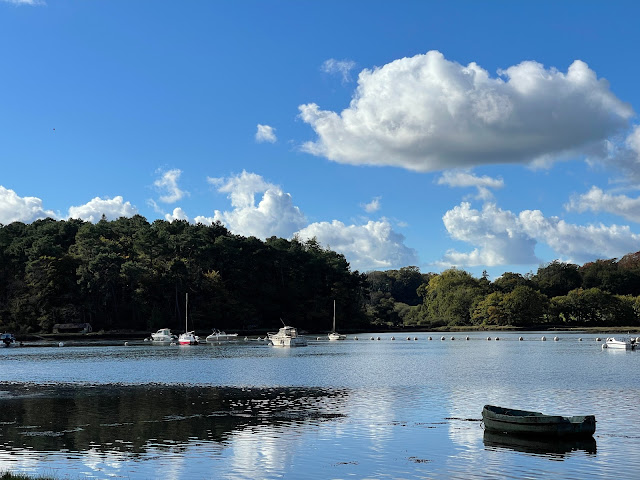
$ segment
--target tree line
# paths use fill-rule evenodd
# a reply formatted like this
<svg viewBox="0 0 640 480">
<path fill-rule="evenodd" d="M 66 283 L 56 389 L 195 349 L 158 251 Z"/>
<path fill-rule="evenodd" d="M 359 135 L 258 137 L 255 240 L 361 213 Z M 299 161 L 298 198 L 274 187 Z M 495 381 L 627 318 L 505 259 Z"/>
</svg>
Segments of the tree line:
<svg viewBox="0 0 640 480">
<path fill-rule="evenodd" d="M 390 327 L 421 328 L 458 327 L 519 327 L 526 328 L 640 326 L 640 252 L 627 255 L 620 259 L 600 260 L 582 265 L 554 261 L 538 268 L 537 272 L 525 275 L 508 272 L 491 282 L 485 272 L 481 278 L 476 278 L 464 270 L 453 268 L 438 274 L 421 274 L 416 266 L 382 272 L 369 272 L 367 276 L 370 288 L 366 306 L 370 319 L 376 324 Z"/>
<path fill-rule="evenodd" d="M 90 323 L 94 331 L 135 330 L 153 331 L 166 327 L 180 331 L 185 329 L 185 293 L 189 294 L 188 329 L 207 330 L 214 328 L 238 331 L 277 329 L 283 321 L 306 330 L 331 330 L 334 298 L 341 316 L 348 319 L 352 329 L 368 324 L 363 308 L 366 286 L 365 275 L 351 271 L 343 255 L 321 247 L 315 240 L 303 241 L 272 237 L 265 241 L 231 234 L 222 224 L 194 225 L 182 220 L 148 222 L 144 217 L 137 215 L 110 221 L 104 218 L 95 224 L 74 219 L 60 221 L 46 219 L 27 224 L 17 222 L 0 226 L 0 329 L 22 333 L 51 332 L 55 323 Z"/>
<path fill-rule="evenodd" d="M 330 330 L 335 299 L 339 331 L 394 328 L 503 327 L 545 328 L 552 326 L 640 326 L 640 252 L 611 260 L 600 260 L 580 266 L 557 261 L 541 266 L 535 274 L 505 273 L 491 282 L 486 274 L 477 279 L 466 271 L 454 268 L 438 273 L 421 273 L 418 267 L 363 273 L 352 271 L 344 256 L 320 246 L 315 239 L 305 241 L 272 237 L 266 240 L 233 235 L 220 222 L 211 225 L 193 224 L 180 220 L 150 222 L 138 215 L 109 221 L 104 218 L 95 224 L 79 220 L 38 220 L 30 224 L 18 222 L 0 226 L 0 329 L 17 333 L 48 333 L 56 323 L 90 323 L 95 331 L 133 330 L 150 331 L 167 327 L 179 331 L 185 329 L 185 293 L 189 294 L 189 329 L 203 331 L 215 328 L 242 332 L 276 330 L 283 321 L 306 331 L 318 332 Z"/>
</svg>

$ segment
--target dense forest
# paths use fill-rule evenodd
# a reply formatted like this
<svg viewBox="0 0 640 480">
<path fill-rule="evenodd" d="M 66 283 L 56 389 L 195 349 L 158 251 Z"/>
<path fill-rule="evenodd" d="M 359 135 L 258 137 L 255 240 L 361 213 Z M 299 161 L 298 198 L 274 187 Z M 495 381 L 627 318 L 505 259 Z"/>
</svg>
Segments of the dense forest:
<svg viewBox="0 0 640 480">
<path fill-rule="evenodd" d="M 438 274 L 421 274 L 416 267 L 406 267 L 399 270 L 368 273 L 369 295 L 366 309 L 373 322 L 380 325 L 431 329 L 447 327 L 470 327 L 479 328 L 513 327 L 530 328 L 640 326 L 640 252 L 627 255 L 619 260 L 598 260 L 581 266 L 557 261 L 541 266 L 535 274 L 524 275 L 508 272 L 491 282 L 486 274 L 477 279 L 465 271 L 453 268 Z"/>
<path fill-rule="evenodd" d="M 265 241 L 231 234 L 222 224 L 194 225 L 181 220 L 149 222 L 141 216 L 108 221 L 104 218 L 95 224 L 78 220 L 39 220 L 29 224 L 17 222 L 0 226 L 0 329 L 20 333 L 49 333 L 55 323 L 90 323 L 95 331 L 152 331 L 165 326 L 179 331 L 184 328 L 185 294 L 189 294 L 189 328 L 204 331 L 214 328 L 245 332 L 277 329 L 283 320 L 303 330 L 318 332 L 330 330 L 335 299 L 340 331 L 405 328 L 420 329 L 473 327 L 490 328 L 509 326 L 527 328 L 586 326 L 640 326 L 640 252 L 611 260 L 600 260 L 580 266 L 556 261 L 540 267 L 535 274 L 506 273 L 491 282 L 486 274 L 479 278 L 456 268 L 439 273 L 422 273 L 414 266 L 389 271 L 353 272 L 343 255 L 321 247 L 316 241 L 271 237 Z"/>
<path fill-rule="evenodd" d="M 341 317 L 347 318 L 354 329 L 369 324 L 363 309 L 367 279 L 359 272 L 351 272 L 348 263 L 342 255 L 322 248 L 313 240 L 303 242 L 272 237 L 265 241 L 233 235 L 220 223 L 208 226 L 177 220 L 171 222 L 157 220 L 150 224 L 141 216 L 110 221 L 103 219 L 95 224 L 78 220 L 58 221 L 47 219 L 27 224 L 16 222 L 0 227 L 0 329 L 21 333 L 50 332 L 55 323 L 90 322 L 94 331 L 133 330 L 154 331 L 159 328 L 168 327 L 179 331 L 184 329 L 185 297 L 189 293 L 188 328 L 203 331 L 214 328 L 241 331 L 279 328 L 282 320 L 306 330 L 330 330 L 334 298 Z"/>
</svg>

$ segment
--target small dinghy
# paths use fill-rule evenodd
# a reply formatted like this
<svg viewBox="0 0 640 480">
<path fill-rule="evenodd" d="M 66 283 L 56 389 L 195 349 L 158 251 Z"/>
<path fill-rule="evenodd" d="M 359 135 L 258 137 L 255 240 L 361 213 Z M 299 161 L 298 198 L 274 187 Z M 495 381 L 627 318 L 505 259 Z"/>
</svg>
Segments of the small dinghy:
<svg viewBox="0 0 640 480">
<path fill-rule="evenodd" d="M 520 435 L 565 436 L 585 437 L 594 435 L 596 427 L 596 420 L 594 415 L 568 417 L 553 415 L 547 415 L 537 412 L 512 409 L 489 405 L 485 405 L 482 412 L 482 417 L 486 431 L 499 432 Z"/>
</svg>

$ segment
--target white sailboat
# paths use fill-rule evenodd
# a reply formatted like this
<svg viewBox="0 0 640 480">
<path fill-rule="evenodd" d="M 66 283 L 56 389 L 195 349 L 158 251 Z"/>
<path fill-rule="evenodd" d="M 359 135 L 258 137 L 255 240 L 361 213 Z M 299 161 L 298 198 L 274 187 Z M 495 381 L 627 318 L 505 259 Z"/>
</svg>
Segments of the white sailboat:
<svg viewBox="0 0 640 480">
<path fill-rule="evenodd" d="M 186 293 L 185 308 L 185 333 L 180 334 L 178 341 L 180 345 L 197 345 L 199 342 L 199 337 L 194 334 L 194 331 L 188 331 L 188 293 Z"/>
<path fill-rule="evenodd" d="M 336 332 L 336 324 L 335 305 L 335 301 L 334 299 L 333 308 L 333 326 L 332 330 L 328 335 L 329 340 L 332 341 L 341 340 L 345 340 L 347 335 L 343 335 Z"/>
</svg>

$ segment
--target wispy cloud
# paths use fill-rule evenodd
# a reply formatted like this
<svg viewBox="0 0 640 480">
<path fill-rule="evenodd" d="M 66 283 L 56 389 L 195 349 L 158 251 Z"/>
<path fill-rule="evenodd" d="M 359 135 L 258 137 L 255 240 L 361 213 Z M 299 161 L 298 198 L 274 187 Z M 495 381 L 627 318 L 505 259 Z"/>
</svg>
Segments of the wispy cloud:
<svg viewBox="0 0 640 480">
<path fill-rule="evenodd" d="M 361 204 L 362 208 L 368 213 L 372 213 L 378 211 L 381 207 L 381 198 L 379 195 L 378 197 L 374 197 L 371 202 L 365 204 Z"/>
<path fill-rule="evenodd" d="M 257 124 L 257 131 L 255 135 L 255 138 L 258 143 L 263 143 L 265 142 L 270 143 L 274 143 L 278 140 L 275 134 L 275 128 L 268 125 Z"/>
<path fill-rule="evenodd" d="M 323 63 L 321 67 L 321 71 L 331 74 L 336 74 L 340 75 L 343 83 L 351 82 L 351 72 L 356 66 L 355 62 L 350 60 L 337 60 L 332 58 L 327 60 Z"/>
<path fill-rule="evenodd" d="M 458 170 L 454 171 L 446 171 L 438 178 L 437 183 L 440 185 L 447 185 L 451 187 L 476 187 L 478 192 L 477 198 L 484 200 L 488 200 L 493 197 L 490 189 L 498 189 L 504 187 L 504 181 L 500 178 L 494 178 L 487 176 L 478 177 L 469 171 L 463 171 Z"/>
<path fill-rule="evenodd" d="M 26 5 L 35 6 L 46 5 L 46 2 L 43 0 L 0 0 L 1 1 L 7 3 L 18 5 Z"/>
<path fill-rule="evenodd" d="M 165 203 L 175 203 L 189 193 L 179 188 L 178 182 L 182 172 L 180 169 L 173 169 L 163 173 L 159 170 L 158 173 L 162 173 L 161 177 L 154 182 L 154 186 L 162 193 L 158 200 Z"/>
</svg>

